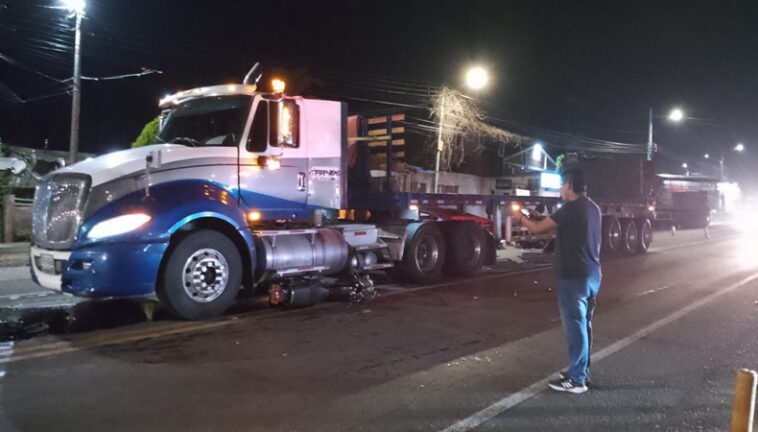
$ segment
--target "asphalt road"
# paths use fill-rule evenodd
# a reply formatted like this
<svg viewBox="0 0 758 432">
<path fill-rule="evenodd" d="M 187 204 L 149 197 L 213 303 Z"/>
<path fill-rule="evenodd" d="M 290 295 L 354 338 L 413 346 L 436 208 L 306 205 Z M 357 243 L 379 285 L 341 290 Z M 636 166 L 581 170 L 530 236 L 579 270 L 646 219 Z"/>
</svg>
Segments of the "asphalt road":
<svg viewBox="0 0 758 432">
<path fill-rule="evenodd" d="M 566 364 L 566 353 L 550 271 L 541 270 L 506 276 L 491 274 L 474 279 L 418 289 L 391 289 L 371 303 L 359 305 L 331 304 L 295 311 L 265 310 L 202 323 L 156 322 L 69 336 L 48 337 L 0 344 L 0 431 L 120 431 L 143 430 L 180 431 L 487 431 L 728 430 L 735 371 L 742 367 L 758 369 L 758 236 L 720 228 L 707 241 L 696 231 L 662 243 L 647 255 L 606 261 L 596 318 L 591 391 L 583 395 L 557 394 L 545 389 L 545 382 Z"/>
</svg>

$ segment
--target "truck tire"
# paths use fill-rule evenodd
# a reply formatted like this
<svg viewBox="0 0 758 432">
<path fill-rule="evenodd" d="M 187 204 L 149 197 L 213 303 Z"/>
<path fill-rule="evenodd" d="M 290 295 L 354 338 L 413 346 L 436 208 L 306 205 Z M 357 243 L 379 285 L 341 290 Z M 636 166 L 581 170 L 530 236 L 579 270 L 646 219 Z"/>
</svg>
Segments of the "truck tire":
<svg viewBox="0 0 758 432">
<path fill-rule="evenodd" d="M 601 252 L 605 254 L 613 254 L 618 253 L 621 249 L 622 232 L 619 220 L 614 216 L 604 216 L 602 222 L 602 241 Z"/>
<path fill-rule="evenodd" d="M 433 283 L 440 278 L 445 259 L 445 245 L 443 236 L 438 226 L 433 223 L 426 223 L 417 227 L 408 234 L 402 261 L 398 263 L 396 273 L 400 272 L 400 280 L 423 284 Z"/>
<path fill-rule="evenodd" d="M 471 222 L 450 223 L 445 237 L 446 243 L 446 259 L 445 268 L 451 274 L 459 276 L 470 276 L 478 272 L 484 264 L 487 244 L 484 231 L 476 224 Z"/>
<path fill-rule="evenodd" d="M 621 252 L 626 255 L 634 254 L 637 250 L 639 241 L 638 231 L 637 226 L 633 219 L 625 219 L 621 222 L 622 232 Z"/>
<path fill-rule="evenodd" d="M 653 239 L 653 229 L 651 221 L 648 219 L 637 219 L 638 239 L 636 253 L 641 254 L 646 253 Z"/>
<path fill-rule="evenodd" d="M 239 252 L 233 242 L 223 234 L 210 230 L 199 230 L 186 236 L 170 251 L 161 275 L 156 293 L 162 305 L 179 318 L 187 320 L 199 320 L 220 316 L 234 302 L 242 282 L 242 262 Z"/>
</svg>

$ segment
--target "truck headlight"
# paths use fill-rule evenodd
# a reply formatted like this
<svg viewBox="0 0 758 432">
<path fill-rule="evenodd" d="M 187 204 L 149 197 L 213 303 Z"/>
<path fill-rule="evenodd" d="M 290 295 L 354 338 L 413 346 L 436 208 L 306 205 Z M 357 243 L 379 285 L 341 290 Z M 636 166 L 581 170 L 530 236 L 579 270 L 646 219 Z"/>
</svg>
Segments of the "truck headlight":
<svg viewBox="0 0 758 432">
<path fill-rule="evenodd" d="M 129 214 L 108 219 L 97 224 L 91 229 L 87 235 L 88 239 L 98 239 L 123 234 L 135 230 L 151 220 L 151 217 L 145 214 L 139 213 L 134 214 Z"/>
</svg>

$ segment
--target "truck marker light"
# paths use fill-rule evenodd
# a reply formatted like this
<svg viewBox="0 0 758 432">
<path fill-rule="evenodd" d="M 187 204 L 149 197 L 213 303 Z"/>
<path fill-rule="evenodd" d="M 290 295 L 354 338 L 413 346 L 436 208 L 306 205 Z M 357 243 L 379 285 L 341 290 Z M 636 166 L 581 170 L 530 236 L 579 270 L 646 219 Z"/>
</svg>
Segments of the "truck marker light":
<svg viewBox="0 0 758 432">
<path fill-rule="evenodd" d="M 284 81 L 278 78 L 275 78 L 271 80 L 271 87 L 273 92 L 276 93 L 282 93 L 285 91 L 286 85 Z"/>
<path fill-rule="evenodd" d="M 262 214 L 258 211 L 252 211 L 247 214 L 247 219 L 251 222 L 257 222 L 261 220 L 262 218 Z"/>
<path fill-rule="evenodd" d="M 271 158 L 267 158 L 266 163 L 266 167 L 270 170 L 277 170 L 281 168 L 281 162 L 277 159 Z"/>
<path fill-rule="evenodd" d="M 281 162 L 274 157 L 268 156 L 259 156 L 257 160 L 257 167 L 265 167 L 270 170 L 277 170 L 281 168 Z"/>
<path fill-rule="evenodd" d="M 87 235 L 88 239 L 98 239 L 123 234 L 134 230 L 142 226 L 152 219 L 149 215 L 141 213 L 123 215 L 108 219 L 97 224 L 91 229 Z"/>
</svg>

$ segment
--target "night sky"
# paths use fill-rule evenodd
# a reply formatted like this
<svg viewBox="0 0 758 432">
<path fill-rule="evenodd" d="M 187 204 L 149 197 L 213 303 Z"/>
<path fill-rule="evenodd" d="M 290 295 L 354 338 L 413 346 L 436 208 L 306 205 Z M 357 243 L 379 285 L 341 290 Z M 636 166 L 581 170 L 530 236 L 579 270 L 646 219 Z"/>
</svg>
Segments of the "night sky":
<svg viewBox="0 0 758 432">
<path fill-rule="evenodd" d="M 690 119 L 676 126 L 661 118 L 655 122 L 655 140 L 662 151 L 657 155 L 660 171 L 682 173 L 681 163 L 687 161 L 692 171 L 713 173 L 719 152 L 725 153 L 729 174 L 758 186 L 754 166 L 758 156 L 758 1 L 406 1 L 300 2 L 124 0 L 89 0 L 82 44 L 84 76 L 100 77 L 138 72 L 143 67 L 162 70 L 164 74 L 110 81 L 85 82 L 83 89 L 81 151 L 98 152 L 127 147 L 147 121 L 158 113 L 157 102 L 163 94 L 196 86 L 240 81 L 254 61 L 260 61 L 268 75 L 286 75 L 293 89 L 308 95 L 349 101 L 352 110 L 403 109 L 389 104 L 427 106 L 429 92 L 442 85 L 461 87 L 462 70 L 471 63 L 485 64 L 495 77 L 491 87 L 479 95 L 480 104 L 495 125 L 544 140 L 553 152 L 559 151 L 562 140 L 574 135 L 631 143 L 646 143 L 648 107 L 661 116 L 674 106 L 683 108 Z M 24 103 L 19 102 L 61 92 L 67 85 L 51 80 L 71 77 L 74 20 L 56 8 L 57 0 L 0 0 L 0 55 L 0 101 L 0 137 L 5 143 L 40 148 L 46 138 L 54 149 L 67 149 L 70 120 L 70 96 L 62 95 Z M 731 150 L 740 141 L 748 150 L 739 156 Z M 430 114 L 416 109 L 420 125 Z"/>
</svg>

